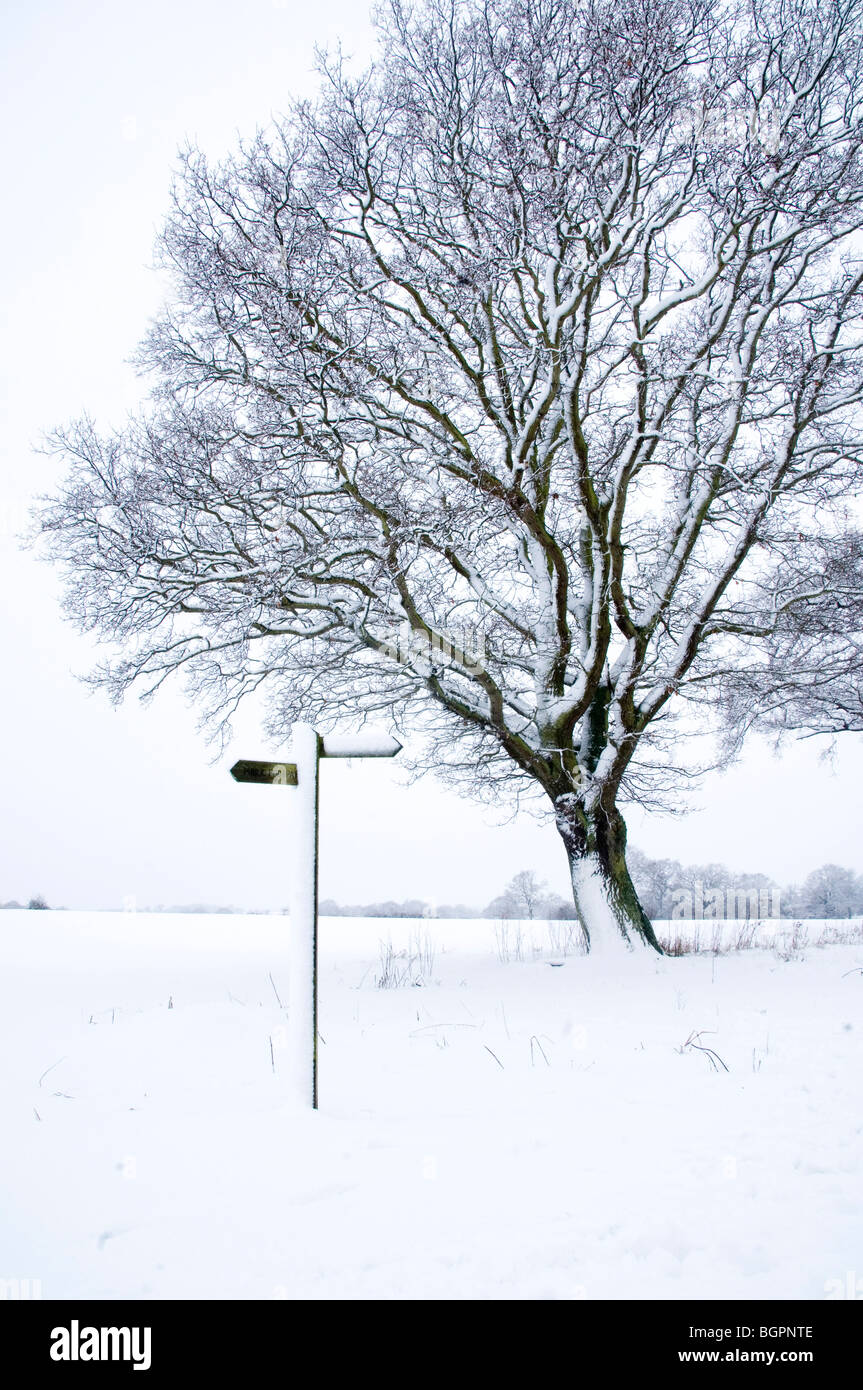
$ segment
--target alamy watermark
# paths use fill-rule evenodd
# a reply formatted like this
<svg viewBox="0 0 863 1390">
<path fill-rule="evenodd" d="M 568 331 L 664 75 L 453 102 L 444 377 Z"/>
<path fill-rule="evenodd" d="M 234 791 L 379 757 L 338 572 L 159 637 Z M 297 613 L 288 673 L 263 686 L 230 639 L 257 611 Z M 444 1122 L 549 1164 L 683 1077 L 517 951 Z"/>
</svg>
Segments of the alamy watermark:
<svg viewBox="0 0 863 1390">
<path fill-rule="evenodd" d="M 487 649 L 485 635 L 481 628 L 468 623 L 438 632 L 424 629 L 412 629 L 406 622 L 399 626 L 387 653 L 402 664 L 413 665 L 419 661 L 434 664 L 457 665 L 469 672 L 477 672 L 484 669 Z"/>
<path fill-rule="evenodd" d="M 863 1301 L 863 1278 L 857 1278 L 856 1271 L 847 1270 L 844 1279 L 837 1278 L 826 1281 L 824 1285 L 824 1295 L 826 1300 L 831 1301 L 840 1300 Z"/>
<path fill-rule="evenodd" d="M 42 1299 L 42 1289 L 41 1280 L 35 1278 L 7 1277 L 0 1279 L 0 1301 L 33 1301 Z"/>
<path fill-rule="evenodd" d="M 702 147 L 719 148 L 731 145 L 741 148 L 747 145 L 758 146 L 769 155 L 775 156 L 780 148 L 783 131 L 784 118 L 777 105 L 765 100 L 747 109 L 741 105 L 734 106 L 725 101 L 707 109 L 694 106 L 685 109 L 677 115 L 673 123 L 673 128 L 677 136 L 688 143 L 694 143 Z"/>
<path fill-rule="evenodd" d="M 697 880 L 693 885 L 671 890 L 672 903 L 671 918 L 675 920 L 724 920 L 781 918 L 780 890 L 776 888 L 714 887 L 706 886 Z"/>
<path fill-rule="evenodd" d="M 436 630 L 429 628 L 412 628 L 406 620 L 393 619 L 391 623 L 379 624 L 376 633 L 378 655 L 384 660 L 397 662 L 418 671 L 425 667 L 458 668 L 470 674 L 476 674 L 486 669 L 488 653 L 488 639 L 482 625 L 467 622 Z M 310 643 L 312 650 L 317 646 L 318 638 L 311 638 Z"/>
</svg>

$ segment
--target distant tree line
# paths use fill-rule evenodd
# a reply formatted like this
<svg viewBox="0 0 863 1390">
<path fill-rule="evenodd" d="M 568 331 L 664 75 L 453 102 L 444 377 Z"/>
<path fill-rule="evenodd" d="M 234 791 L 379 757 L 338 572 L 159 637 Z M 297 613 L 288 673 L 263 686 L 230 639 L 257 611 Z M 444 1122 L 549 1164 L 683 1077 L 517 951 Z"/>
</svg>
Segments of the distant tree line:
<svg viewBox="0 0 863 1390">
<path fill-rule="evenodd" d="M 655 921 L 690 915 L 684 910 L 688 896 L 693 901 L 700 897 L 705 907 L 704 916 L 714 915 L 707 909 L 711 896 L 724 897 L 725 904 L 745 898 L 749 911 L 736 913 L 729 911 L 715 915 L 776 915 L 785 918 L 837 919 L 863 915 L 863 875 L 836 864 L 826 864 L 812 871 L 800 884 L 780 885 L 771 877 L 758 873 L 741 873 L 716 862 L 686 866 L 675 860 L 653 859 L 637 850 L 630 851 L 631 871 L 646 912 Z M 764 908 L 765 902 L 778 904 L 779 912 Z M 753 912 L 750 905 L 760 900 L 760 911 Z"/>
<path fill-rule="evenodd" d="M 863 875 L 838 865 L 828 863 L 811 872 L 800 884 L 780 885 L 767 874 L 738 872 L 721 863 L 686 865 L 672 859 L 653 859 L 634 848 L 629 853 L 630 869 L 641 901 L 650 919 L 659 921 L 692 916 L 780 916 L 784 918 L 840 919 L 863 916 Z M 573 903 L 550 890 L 534 871 L 524 869 L 515 874 L 501 893 L 483 908 L 462 904 L 433 906 L 419 899 L 342 906 L 330 898 L 320 903 L 320 914 L 328 916 L 415 918 L 434 916 L 439 918 L 572 919 L 576 915 Z"/>
<path fill-rule="evenodd" d="M 648 917 L 657 921 L 691 917 L 779 916 L 792 919 L 844 919 L 863 916 L 863 875 L 837 864 L 826 864 L 812 871 L 801 883 L 782 886 L 766 874 L 737 872 L 718 862 L 684 866 L 677 860 L 653 859 L 633 847 L 628 856 L 633 880 Z M 573 902 L 549 890 L 545 881 L 532 871 L 525 868 L 514 875 L 501 893 L 484 907 L 460 903 L 435 905 L 419 899 L 393 900 L 344 906 L 330 898 L 319 904 L 320 915 L 352 917 L 471 919 L 574 919 L 575 913 Z M 143 911 L 181 913 L 247 913 L 243 908 L 196 904 L 181 906 L 148 908 Z M 46 910 L 50 906 L 42 895 L 35 895 L 26 904 L 29 909 Z M 21 909 L 25 904 L 13 900 L 0 903 L 0 909 Z"/>
</svg>

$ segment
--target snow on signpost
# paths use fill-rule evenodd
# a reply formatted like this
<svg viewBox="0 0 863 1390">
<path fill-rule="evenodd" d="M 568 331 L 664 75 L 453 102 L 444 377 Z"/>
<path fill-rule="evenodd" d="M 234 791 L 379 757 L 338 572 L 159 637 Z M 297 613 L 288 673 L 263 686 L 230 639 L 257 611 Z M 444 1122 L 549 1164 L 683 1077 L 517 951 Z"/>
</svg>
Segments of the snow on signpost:
<svg viewBox="0 0 863 1390">
<path fill-rule="evenodd" d="M 293 725 L 293 763 L 240 760 L 230 769 L 235 781 L 267 785 L 297 786 L 300 803 L 298 809 L 294 880 L 291 907 L 291 948 L 289 1033 L 297 1083 L 315 1110 L 318 1106 L 317 1055 L 317 949 L 319 761 L 321 757 L 393 757 L 402 749 L 398 741 L 385 734 L 320 736 L 309 724 Z"/>
</svg>

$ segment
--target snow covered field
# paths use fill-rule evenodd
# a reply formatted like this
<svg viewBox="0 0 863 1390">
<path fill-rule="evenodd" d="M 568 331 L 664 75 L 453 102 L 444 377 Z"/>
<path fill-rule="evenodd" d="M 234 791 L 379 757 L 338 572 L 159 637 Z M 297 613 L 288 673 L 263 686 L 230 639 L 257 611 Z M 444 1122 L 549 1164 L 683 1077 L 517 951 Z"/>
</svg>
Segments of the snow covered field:
<svg viewBox="0 0 863 1390">
<path fill-rule="evenodd" d="M 823 1299 L 863 1277 L 863 1106 L 863 941 L 819 946 L 790 938 L 791 923 L 769 924 L 777 938 L 744 953 L 606 962 L 563 954 L 567 924 L 326 919 L 321 923 L 320 1112 L 302 1112 L 290 1097 L 285 1021 L 288 922 L 277 917 L 8 912 L 0 913 L 0 1031 L 3 1036 L 0 1279 L 40 1281 L 42 1298 Z"/>
</svg>

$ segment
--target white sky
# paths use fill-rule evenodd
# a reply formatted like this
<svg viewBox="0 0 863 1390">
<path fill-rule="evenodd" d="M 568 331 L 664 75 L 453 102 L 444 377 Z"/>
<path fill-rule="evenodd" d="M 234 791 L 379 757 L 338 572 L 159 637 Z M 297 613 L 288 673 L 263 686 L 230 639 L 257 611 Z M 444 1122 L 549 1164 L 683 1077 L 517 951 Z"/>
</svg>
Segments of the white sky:
<svg viewBox="0 0 863 1390">
<path fill-rule="evenodd" d="M 140 399 L 141 385 L 125 363 L 159 303 L 162 287 L 149 267 L 154 237 L 164 212 L 176 148 L 189 137 L 217 156 L 285 106 L 289 95 L 312 95 L 314 46 L 337 41 L 360 58 L 371 50 L 363 1 L 321 0 L 314 7 L 291 0 L 178 0 L 133 4 L 34 0 L 4 14 L 0 64 L 5 214 L 1 226 L 6 328 L 0 347 L 3 430 L 0 445 L 0 649 L 3 655 L 0 826 L 0 901 L 43 893 L 52 904 L 80 907 L 208 902 L 277 909 L 289 900 L 291 791 L 235 786 L 226 770 L 237 757 L 276 756 L 249 718 L 227 757 L 215 765 L 179 688 L 144 710 L 133 700 L 117 711 L 74 679 L 92 663 L 92 647 L 60 618 L 55 577 L 16 544 L 30 497 L 53 486 L 58 465 L 33 452 L 41 434 L 86 409 L 102 422 L 116 422 Z M 567 892 L 565 859 L 555 831 L 524 816 L 509 824 L 432 783 L 402 788 L 397 764 L 371 761 L 323 766 L 321 894 L 352 902 L 411 896 L 484 905 L 522 867 L 534 868 L 560 892 Z M 825 860 L 863 869 L 857 828 L 863 758 L 859 736 L 849 735 L 832 767 L 819 761 L 823 740 L 799 745 L 780 761 L 756 746 L 733 773 L 707 780 L 686 820 L 630 815 L 630 840 L 649 853 L 798 879 Z"/>
</svg>

